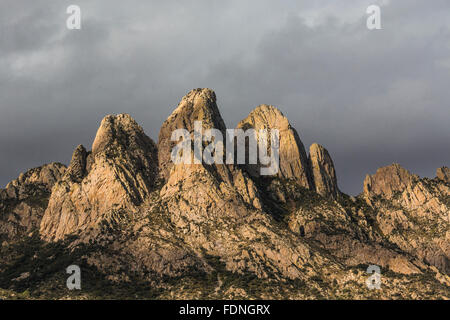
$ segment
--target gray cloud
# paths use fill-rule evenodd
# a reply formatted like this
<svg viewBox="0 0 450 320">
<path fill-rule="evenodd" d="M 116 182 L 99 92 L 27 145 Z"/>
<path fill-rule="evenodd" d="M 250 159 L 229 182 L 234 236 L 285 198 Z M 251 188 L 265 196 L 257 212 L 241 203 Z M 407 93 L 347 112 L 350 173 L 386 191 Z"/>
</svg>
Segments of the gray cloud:
<svg viewBox="0 0 450 320">
<path fill-rule="evenodd" d="M 228 126 L 233 127 L 258 104 L 269 103 L 279 107 L 298 130 L 306 146 L 317 141 L 327 147 L 334 159 L 341 188 L 352 194 L 361 191 L 364 175 L 396 161 L 419 175 L 433 176 L 436 168 L 450 163 L 450 116 L 448 83 L 450 79 L 450 22 L 448 18 L 449 2 L 444 0 L 429 2 L 423 0 L 381 1 L 346 1 L 345 5 L 324 0 L 312 2 L 286 1 L 135 1 L 18 1 L 4 0 L 0 5 L 0 184 L 5 184 L 26 169 L 52 161 L 68 162 L 75 146 L 80 143 L 90 146 L 100 121 L 106 114 L 128 112 L 135 118 L 156 141 L 160 125 L 176 106 L 181 97 L 193 87 L 210 87 L 216 91 L 221 112 Z M 382 30 L 368 31 L 365 26 L 365 8 L 374 2 L 382 5 Z M 66 7 L 73 2 L 81 6 L 83 17 L 82 31 L 65 30 Z"/>
</svg>

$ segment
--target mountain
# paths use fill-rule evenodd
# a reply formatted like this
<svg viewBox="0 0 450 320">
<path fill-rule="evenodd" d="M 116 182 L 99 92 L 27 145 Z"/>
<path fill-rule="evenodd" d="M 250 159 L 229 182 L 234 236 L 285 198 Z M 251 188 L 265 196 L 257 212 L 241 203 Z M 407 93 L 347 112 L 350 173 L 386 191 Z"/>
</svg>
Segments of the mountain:
<svg viewBox="0 0 450 320">
<path fill-rule="evenodd" d="M 313 144 L 307 153 L 298 133 L 275 106 L 260 105 L 235 127 L 242 130 L 255 129 L 258 136 L 262 129 L 279 132 L 279 169 L 276 175 L 260 175 L 266 163 L 232 164 L 222 161 L 210 163 L 196 161 L 198 148 L 211 151 L 215 159 L 224 160 L 228 150 L 225 144 L 223 156 L 217 149 L 210 150 L 204 140 L 196 141 L 197 130 L 217 129 L 214 135 L 226 137 L 227 130 L 218 107 L 215 93 L 209 89 L 195 89 L 188 93 L 162 125 L 157 143 L 152 140 L 129 114 L 111 115 L 104 118 L 89 151 L 81 145 L 76 148 L 68 167 L 55 163 L 29 170 L 0 191 L 0 298 L 59 298 L 243 299 L 439 299 L 450 298 L 449 247 L 450 173 L 447 167 L 438 169 L 436 179 L 421 178 L 396 165 L 383 168 L 365 179 L 363 192 L 354 198 L 339 191 L 336 171 L 330 154 L 322 145 Z M 179 142 L 172 139 L 176 129 L 184 130 L 193 140 L 183 151 L 192 164 L 174 163 L 171 158 L 172 150 Z M 82 269 L 82 290 L 68 291 L 64 269 L 74 263 Z M 381 266 L 381 290 L 371 290 L 366 285 L 368 265 Z M 251 157 L 249 143 L 245 143 L 246 158 Z"/>
<path fill-rule="evenodd" d="M 40 225 L 40 233 L 42 238 L 48 240 L 58 240 L 69 234 L 82 232 L 89 228 L 95 228 L 108 215 L 119 215 L 123 212 L 131 213 L 136 211 L 148 196 L 153 188 L 157 173 L 156 162 L 157 156 L 155 143 L 145 134 L 140 126 L 128 115 L 106 116 L 102 122 L 93 143 L 91 152 L 87 152 L 83 146 L 78 146 L 73 154 L 71 162 L 64 176 L 53 187 L 49 202 Z"/>
<path fill-rule="evenodd" d="M 397 164 L 378 169 L 375 175 L 367 176 L 364 182 L 364 190 L 363 197 L 367 203 L 376 208 L 378 212 L 376 219 L 381 230 L 390 242 L 394 243 L 403 250 L 436 267 L 446 274 L 450 274 L 450 188 L 449 181 L 444 173 L 449 170 L 445 168 L 437 169 L 437 175 L 435 179 L 421 178 L 412 174 Z"/>
<path fill-rule="evenodd" d="M 26 236 L 34 230 L 39 227 L 42 217 L 47 207 L 52 188 L 56 182 L 62 178 L 66 170 L 66 166 L 59 163 L 53 163 L 29 170 L 8 184 L 5 189 L 0 189 L 0 239 L 7 239 Z"/>
</svg>

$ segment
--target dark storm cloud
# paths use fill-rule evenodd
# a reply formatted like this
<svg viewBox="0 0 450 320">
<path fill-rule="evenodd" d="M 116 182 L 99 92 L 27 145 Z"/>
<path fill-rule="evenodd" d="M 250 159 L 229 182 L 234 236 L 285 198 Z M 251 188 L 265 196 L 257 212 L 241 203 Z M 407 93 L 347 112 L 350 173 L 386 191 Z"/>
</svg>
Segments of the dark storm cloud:
<svg viewBox="0 0 450 320">
<path fill-rule="evenodd" d="M 374 173 L 377 167 L 397 162 L 416 173 L 433 177 L 436 167 L 450 164 L 449 121 L 450 40 L 449 3 L 445 1 L 346 1 L 345 5 L 328 1 L 303 2 L 295 1 L 120 1 L 14 1 L 1 2 L 0 20 L 0 184 L 5 184 L 26 169 L 50 161 L 68 162 L 75 146 L 80 143 L 90 147 L 100 121 L 106 114 L 128 112 L 135 118 L 155 140 L 161 124 L 186 92 L 195 87 L 210 87 L 216 91 L 221 112 L 228 126 L 232 127 L 258 104 L 267 103 L 278 106 L 298 130 L 307 148 L 313 141 L 323 144 L 333 155 L 341 188 L 348 193 L 359 193 L 365 173 Z M 365 26 L 365 10 L 372 2 L 382 5 L 382 30 L 368 31 Z M 73 3 L 82 7 L 82 31 L 70 31 L 65 29 L 66 7 Z"/>
</svg>

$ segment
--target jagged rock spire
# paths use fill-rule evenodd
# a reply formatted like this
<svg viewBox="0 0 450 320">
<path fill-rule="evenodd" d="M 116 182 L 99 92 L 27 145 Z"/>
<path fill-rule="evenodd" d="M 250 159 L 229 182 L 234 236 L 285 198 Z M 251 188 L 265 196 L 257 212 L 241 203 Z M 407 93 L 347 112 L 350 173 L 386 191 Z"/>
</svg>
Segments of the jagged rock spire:
<svg viewBox="0 0 450 320">
<path fill-rule="evenodd" d="M 31 169 L 24 173 L 21 173 L 19 177 L 9 183 L 5 189 L 0 189 L 0 239 L 7 238 L 24 237 L 32 231 L 39 227 L 43 215 L 46 208 L 46 202 L 55 183 L 62 178 L 66 169 L 65 165 L 58 163 L 50 163 L 37 168 Z"/>
<path fill-rule="evenodd" d="M 437 178 L 443 181 L 450 183 L 450 169 L 447 167 L 442 167 L 437 169 Z"/>
<path fill-rule="evenodd" d="M 55 184 L 46 210 L 40 226 L 40 233 L 44 239 L 55 240 L 61 239 L 66 235 L 97 227 L 100 222 L 115 212 L 127 212 L 124 214 L 131 214 L 136 211 L 138 206 L 146 199 L 154 186 L 157 173 L 157 156 L 155 143 L 146 135 L 141 127 L 128 114 L 121 114 L 116 116 L 110 115 L 105 117 L 102 121 L 92 147 L 92 153 L 88 153 L 83 146 L 78 146 L 74 152 L 71 163 L 64 178 Z"/>
<path fill-rule="evenodd" d="M 162 178 L 167 179 L 173 166 L 171 159 L 171 151 L 177 142 L 171 141 L 172 132 L 177 129 L 185 129 L 192 133 L 194 130 L 194 121 L 202 121 L 203 129 L 217 129 L 224 133 L 226 128 L 216 103 L 216 94 L 210 89 L 204 89 L 194 89 L 184 96 L 178 106 L 163 124 L 159 132 L 158 147 L 158 155 L 160 174 Z"/>
<path fill-rule="evenodd" d="M 28 194 L 30 187 L 28 186 L 38 186 L 42 187 L 45 191 L 50 192 L 53 186 L 64 174 L 66 170 L 66 166 L 60 163 L 51 163 L 35 168 L 31 169 L 24 173 L 21 173 L 18 178 L 12 181 L 7 185 L 5 190 L 2 190 L 5 195 L 5 197 L 14 198 L 21 200 L 28 196 Z"/>
<path fill-rule="evenodd" d="M 180 187 L 186 190 L 183 196 L 190 197 L 189 202 L 191 206 L 198 202 L 196 211 L 203 209 L 205 194 L 211 194 L 210 198 L 215 198 L 215 206 L 220 207 L 217 211 L 221 211 L 225 215 L 233 215 L 237 209 L 229 207 L 227 200 L 245 203 L 257 208 L 261 208 L 258 192 L 252 180 L 236 166 L 223 164 L 206 165 L 202 162 L 198 164 L 174 164 L 171 158 L 172 149 L 179 142 L 171 141 L 171 135 L 177 129 L 184 129 L 191 133 L 191 139 L 195 121 L 201 121 L 203 133 L 206 129 L 218 129 L 222 134 L 224 141 L 226 128 L 216 103 L 216 94 L 210 89 L 194 89 L 182 98 L 178 106 L 163 124 L 159 133 L 158 152 L 160 175 L 166 183 L 161 192 L 162 197 L 167 199 L 179 194 Z M 210 213 L 216 209 L 209 208 Z"/>
<path fill-rule="evenodd" d="M 367 175 L 364 181 L 364 194 L 367 196 L 381 195 L 386 197 L 389 199 L 397 192 L 402 191 L 409 185 L 410 185 L 413 180 L 418 179 L 417 175 L 412 175 L 409 171 L 405 169 L 398 164 L 392 164 L 392 165 L 380 168 L 377 171 L 374 175 Z"/>
<path fill-rule="evenodd" d="M 72 157 L 69 167 L 67 168 L 66 175 L 68 177 L 73 181 L 76 182 L 81 182 L 81 180 L 85 177 L 86 173 L 86 162 L 88 153 L 83 145 L 79 145 L 74 151 Z"/>
<path fill-rule="evenodd" d="M 301 185 L 308 189 L 312 189 L 312 182 L 311 175 L 308 164 L 308 161 L 304 146 L 296 130 L 290 124 L 287 118 L 276 107 L 269 105 L 260 105 L 252 111 L 246 118 L 239 122 L 237 127 L 244 129 L 252 128 L 257 131 L 261 129 L 279 129 L 280 144 L 279 148 L 280 166 L 278 174 L 279 178 L 294 179 Z M 251 166 L 247 166 L 248 170 L 251 175 L 256 175 L 259 171 Z"/>
<path fill-rule="evenodd" d="M 340 192 L 338 188 L 337 181 L 336 173 L 332 159 L 327 150 L 322 146 L 316 143 L 315 143 L 310 146 L 310 152 L 309 161 L 311 168 L 316 192 L 323 196 L 328 197 L 335 199 L 338 199 L 340 195 Z"/>
</svg>

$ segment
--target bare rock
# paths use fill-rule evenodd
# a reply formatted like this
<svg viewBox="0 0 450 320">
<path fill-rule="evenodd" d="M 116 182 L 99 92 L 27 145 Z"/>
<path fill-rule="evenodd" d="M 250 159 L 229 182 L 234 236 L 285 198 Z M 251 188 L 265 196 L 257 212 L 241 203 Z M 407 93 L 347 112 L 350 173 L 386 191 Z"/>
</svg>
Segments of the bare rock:
<svg viewBox="0 0 450 320">
<path fill-rule="evenodd" d="M 49 199 L 51 190 L 54 184 L 62 178 L 66 170 L 65 165 L 58 163 L 52 163 L 37 168 L 31 169 L 24 173 L 21 173 L 19 177 L 9 183 L 5 189 L 0 189 L 0 238 L 11 238 L 26 235 L 38 228 Z"/>
<path fill-rule="evenodd" d="M 217 129 L 224 133 L 226 128 L 216 103 L 216 94 L 210 89 L 194 89 L 184 96 L 178 106 L 163 124 L 160 130 L 158 142 L 158 157 L 160 173 L 161 177 L 166 180 L 169 176 L 174 163 L 171 160 L 171 151 L 177 142 L 171 141 L 172 132 L 177 129 L 185 129 L 192 133 L 194 130 L 194 121 L 202 121 L 202 129 Z"/>
<path fill-rule="evenodd" d="M 259 192 L 252 179 L 244 172 L 235 166 L 215 164 L 211 165 L 199 164 L 166 164 L 160 161 L 161 168 L 166 171 L 166 183 L 160 191 L 162 206 L 168 210 L 171 223 L 191 248 L 199 248 L 209 255 L 219 256 L 228 269 L 239 273 L 249 269 L 260 277 L 267 277 L 267 272 L 261 261 L 265 261 L 276 266 L 277 270 L 286 277 L 293 278 L 300 276 L 299 267 L 307 262 L 313 265 L 317 263 L 316 258 L 311 258 L 308 246 L 303 243 L 297 243 L 294 247 L 289 244 L 294 239 L 292 233 L 272 225 L 270 215 L 263 212 Z M 169 133 L 177 127 L 193 131 L 193 121 L 200 120 L 205 128 L 225 128 L 215 105 L 215 96 L 208 89 L 199 91 L 193 91 L 184 98 L 179 106 L 164 124 L 160 134 L 159 151 L 161 160 L 163 150 L 170 151 L 170 145 L 164 141 L 170 137 Z M 243 250 L 247 243 L 253 244 Z M 258 239 L 267 239 L 264 244 Z"/>
<path fill-rule="evenodd" d="M 178 106 L 163 124 L 160 131 L 158 146 L 158 156 L 161 176 L 167 182 L 161 193 L 166 196 L 171 192 L 172 187 L 180 183 L 187 184 L 192 184 L 186 192 L 196 197 L 200 196 L 199 192 L 201 187 L 196 188 L 196 184 L 201 185 L 199 181 L 189 181 L 195 176 L 204 176 L 204 179 L 209 180 L 209 185 L 214 186 L 219 186 L 235 197 L 235 201 L 243 201 L 248 204 L 257 208 L 261 208 L 261 203 L 259 199 L 258 191 L 256 187 L 249 177 L 237 167 L 232 165 L 218 164 L 207 165 L 203 163 L 199 164 L 174 164 L 170 157 L 172 149 L 177 142 L 171 141 L 172 132 L 177 129 L 184 129 L 191 133 L 191 138 L 193 138 L 194 126 L 194 121 L 201 121 L 203 132 L 208 129 L 217 129 L 222 133 L 225 140 L 225 132 L 226 128 L 216 103 L 216 95 L 211 89 L 194 89 L 183 98 Z M 192 148 L 191 154 L 193 163 L 194 153 Z M 214 198 L 219 197 L 220 191 Z M 213 188 L 207 192 L 214 192 Z M 221 210 L 227 207 L 226 203 Z"/>
<path fill-rule="evenodd" d="M 304 146 L 296 130 L 290 124 L 288 120 L 278 109 L 273 106 L 265 105 L 261 105 L 253 110 L 244 120 L 240 121 L 237 127 L 244 130 L 250 129 L 254 129 L 258 132 L 261 129 L 278 129 L 280 141 L 279 150 L 279 157 L 280 163 L 278 177 L 286 179 L 294 179 L 302 186 L 312 190 L 312 179 Z M 258 176 L 260 165 L 255 166 L 249 165 L 247 167 L 249 173 L 253 176 Z"/>
<path fill-rule="evenodd" d="M 325 148 L 315 143 L 310 146 L 310 153 L 309 160 L 314 181 L 314 185 L 316 192 L 323 196 L 328 197 L 334 199 L 338 199 L 340 195 L 340 192 L 338 188 L 337 181 L 336 173 L 332 159 L 328 152 Z"/>
<path fill-rule="evenodd" d="M 450 169 L 447 167 L 442 167 L 437 169 L 437 178 L 448 183 L 450 183 Z"/>
<path fill-rule="evenodd" d="M 444 175 L 438 171 L 438 179 L 421 179 L 397 165 L 380 169 L 375 175 L 366 177 L 364 194 L 351 198 L 339 192 L 334 166 L 328 152 L 320 145 L 312 145 L 308 159 L 298 135 L 280 111 L 270 106 L 260 106 L 239 124 L 240 128 L 280 130 L 280 170 L 277 177 L 260 178 L 249 167 L 221 164 L 173 164 L 169 156 L 175 143 L 170 139 L 174 129 L 185 129 L 192 134 L 195 120 L 202 121 L 202 129 L 217 128 L 223 133 L 226 128 L 218 109 L 214 92 L 208 89 L 195 89 L 184 97 L 176 109 L 163 124 L 159 137 L 159 150 L 138 124 L 128 115 L 108 116 L 102 121 L 90 153 L 82 146 L 77 146 L 67 171 L 63 166 L 47 173 L 43 170 L 23 174 L 5 190 L 0 190 L 0 243 L 5 243 L 2 252 L 14 253 L 16 241 L 3 237 L 3 233 L 24 235 L 33 226 L 39 225 L 42 239 L 52 241 L 61 239 L 76 233 L 81 237 L 70 243 L 71 252 L 76 252 L 78 244 L 82 243 L 83 262 L 96 269 L 110 281 L 122 284 L 146 283 L 156 289 L 157 298 L 245 298 L 249 299 L 380 298 L 440 298 L 448 296 L 450 243 L 449 210 L 450 185 L 441 179 Z M 368 276 L 361 265 L 376 264 L 383 268 L 383 291 L 361 290 Z M 47 252 L 54 246 L 46 246 L 47 250 L 36 250 L 36 258 L 24 256 L 22 250 L 11 256 L 11 263 L 28 263 L 45 258 L 56 263 L 67 256 L 59 250 L 50 257 Z M 26 283 L 28 275 L 19 270 L 9 281 L 16 279 Z M 415 274 L 415 277 L 400 277 L 384 271 L 388 268 L 395 273 Z M 13 270 L 8 263 L 0 263 L 0 269 Z"/>
<path fill-rule="evenodd" d="M 86 161 L 86 153 L 79 146 L 74 154 L 68 175 L 56 184 L 52 192 L 47 209 L 42 220 L 40 227 L 41 236 L 48 240 L 58 240 L 69 234 L 82 232 L 91 228 L 97 228 L 99 223 L 113 215 L 118 214 L 129 215 L 136 211 L 138 206 L 147 198 L 155 183 L 157 172 L 157 162 L 156 147 L 153 141 L 145 135 L 144 130 L 128 115 L 123 114 L 115 116 L 108 116 L 103 119 L 93 144 L 92 153 Z M 87 165 L 89 170 L 83 170 Z"/>
<path fill-rule="evenodd" d="M 365 195 L 370 196 L 378 195 L 383 196 L 389 199 L 393 197 L 396 192 L 402 191 L 415 180 L 419 179 L 417 176 L 410 174 L 410 172 L 402 167 L 398 164 L 394 164 L 389 166 L 378 169 L 375 175 L 367 175 L 364 182 L 364 191 Z"/>
<path fill-rule="evenodd" d="M 63 164 L 57 163 L 52 163 L 43 166 L 28 170 L 26 173 L 21 173 L 18 178 L 10 182 L 6 187 L 6 192 L 9 198 L 14 198 L 21 200 L 29 196 L 29 191 L 35 187 L 39 187 L 49 192 L 55 183 L 64 175 L 66 168 Z"/>
<path fill-rule="evenodd" d="M 84 177 L 85 177 L 86 173 L 86 168 L 87 156 L 88 154 L 84 146 L 80 145 L 74 150 L 72 157 L 71 162 L 66 172 L 66 176 L 67 176 L 74 182 L 81 182 Z"/>
<path fill-rule="evenodd" d="M 448 240 L 450 236 L 450 191 L 450 187 L 445 181 L 445 169 L 437 171 L 439 179 L 420 178 L 410 173 L 405 169 L 396 164 L 391 166 L 379 169 L 375 175 L 366 177 L 364 184 L 364 198 L 377 212 L 376 220 L 384 236 L 403 250 L 415 256 L 419 259 L 435 266 L 440 270 L 446 273 L 450 272 L 450 245 Z"/>
</svg>

